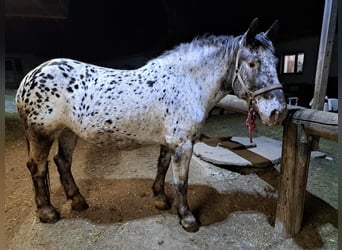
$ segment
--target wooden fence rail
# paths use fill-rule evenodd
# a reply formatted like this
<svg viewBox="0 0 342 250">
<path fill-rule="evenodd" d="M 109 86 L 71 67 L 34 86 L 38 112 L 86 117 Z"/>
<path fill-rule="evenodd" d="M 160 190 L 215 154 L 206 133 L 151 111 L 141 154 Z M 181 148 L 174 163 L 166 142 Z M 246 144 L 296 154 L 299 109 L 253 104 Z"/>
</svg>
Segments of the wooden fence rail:
<svg viewBox="0 0 342 250">
<path fill-rule="evenodd" d="M 316 136 L 338 142 L 338 113 L 333 113 L 309 109 L 288 105 L 289 112 L 283 124 L 284 128 L 283 133 L 281 168 L 276 215 L 275 230 L 285 236 L 295 236 L 301 230 L 303 217 L 304 205 L 306 188 L 310 158 L 312 141 L 312 137 Z M 247 113 L 247 105 L 245 101 L 240 100 L 234 96 L 228 95 L 218 103 L 217 107 L 239 112 Z"/>
</svg>

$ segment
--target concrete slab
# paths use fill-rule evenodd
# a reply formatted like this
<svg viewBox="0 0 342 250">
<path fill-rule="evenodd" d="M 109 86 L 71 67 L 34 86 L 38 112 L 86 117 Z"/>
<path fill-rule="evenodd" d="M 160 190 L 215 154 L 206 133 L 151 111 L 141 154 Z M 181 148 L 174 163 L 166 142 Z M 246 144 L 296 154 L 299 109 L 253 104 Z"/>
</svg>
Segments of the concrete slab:
<svg viewBox="0 0 342 250">
<path fill-rule="evenodd" d="M 322 158 L 326 157 L 326 153 L 325 153 L 318 151 L 311 151 L 311 158 Z"/>
<path fill-rule="evenodd" d="M 254 163 L 244 158 L 231 150 L 227 148 L 221 147 L 220 144 L 213 146 L 209 146 L 203 142 L 199 142 L 194 145 L 194 154 L 203 160 L 212 163 L 220 165 L 230 165 L 244 167 L 249 167 L 254 166 Z M 262 136 L 253 138 L 253 143 L 250 142 L 248 137 L 232 137 L 231 141 L 237 142 L 248 148 L 243 150 L 248 150 L 264 158 L 265 158 L 265 162 L 270 160 L 271 164 L 276 164 L 280 163 L 281 158 L 282 146 L 282 142 L 274 139 Z"/>
</svg>

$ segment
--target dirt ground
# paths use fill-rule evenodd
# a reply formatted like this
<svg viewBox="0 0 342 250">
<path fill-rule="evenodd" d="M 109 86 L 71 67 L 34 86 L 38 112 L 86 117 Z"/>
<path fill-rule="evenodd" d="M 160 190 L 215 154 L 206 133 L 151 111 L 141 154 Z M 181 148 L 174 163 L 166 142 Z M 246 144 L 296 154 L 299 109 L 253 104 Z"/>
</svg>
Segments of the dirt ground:
<svg viewBox="0 0 342 250">
<path fill-rule="evenodd" d="M 52 158 L 56 149 L 54 144 L 50 156 L 50 173 L 51 201 L 60 212 L 62 219 L 54 224 L 46 224 L 39 222 L 35 213 L 34 195 L 30 174 L 26 167 L 27 154 L 26 145 L 21 124 L 15 114 L 6 114 L 6 146 L 5 150 L 6 170 L 6 201 L 5 205 L 6 233 L 9 249 L 337 249 L 337 208 L 312 193 L 307 192 L 303 228 L 300 234 L 294 238 L 285 238 L 274 232 L 274 226 L 277 195 L 278 166 L 261 170 L 250 169 L 247 174 L 233 168 L 226 170 L 203 162 L 194 156 L 191 163 L 188 197 L 191 209 L 202 225 L 198 233 L 186 233 L 179 224 L 175 209 L 164 211 L 157 210 L 154 206 L 151 188 L 155 174 L 159 150 L 159 146 L 151 146 L 129 151 L 114 151 L 109 148 L 100 148 L 80 140 L 74 154 L 73 165 L 73 173 L 81 191 L 90 206 L 88 210 L 81 212 L 72 211 L 60 184 L 58 175 Z M 170 170 L 167 176 L 167 193 L 173 198 L 171 182 L 172 175 Z M 220 123 L 214 123 L 204 129 L 208 132 L 217 133 Z"/>
</svg>

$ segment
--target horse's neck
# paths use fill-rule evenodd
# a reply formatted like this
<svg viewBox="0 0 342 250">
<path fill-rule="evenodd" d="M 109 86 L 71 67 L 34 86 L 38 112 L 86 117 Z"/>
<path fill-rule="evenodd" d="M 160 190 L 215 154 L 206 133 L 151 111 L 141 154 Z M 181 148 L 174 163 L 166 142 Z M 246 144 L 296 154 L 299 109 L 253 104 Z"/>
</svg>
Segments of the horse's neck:
<svg viewBox="0 0 342 250">
<path fill-rule="evenodd" d="M 151 61 L 145 67 L 150 68 L 152 65 L 155 69 L 157 65 L 162 65 L 163 69 L 172 68 L 178 72 L 174 73 L 181 78 L 185 76 L 188 79 L 182 79 L 188 82 L 184 84 L 190 84 L 201 85 L 197 87 L 201 88 L 201 101 L 205 106 L 206 109 L 210 109 L 226 95 L 231 91 L 231 85 L 234 73 L 235 58 L 237 50 L 235 46 L 231 46 L 225 50 L 221 47 L 207 47 L 202 50 L 198 48 L 198 50 L 192 50 L 190 49 L 182 51 L 182 50 L 171 53 Z M 189 89 L 187 90 L 191 91 L 191 87 L 186 89 Z M 174 65 L 176 61 L 178 65 Z"/>
<path fill-rule="evenodd" d="M 191 72 L 197 83 L 201 84 L 203 101 L 206 105 L 208 109 L 212 108 L 226 95 L 232 90 L 232 82 L 235 69 L 234 70 L 235 65 L 236 49 L 231 51 L 217 50 L 207 54 L 204 54 L 198 58 L 193 63 L 189 62 L 184 68 Z"/>
</svg>

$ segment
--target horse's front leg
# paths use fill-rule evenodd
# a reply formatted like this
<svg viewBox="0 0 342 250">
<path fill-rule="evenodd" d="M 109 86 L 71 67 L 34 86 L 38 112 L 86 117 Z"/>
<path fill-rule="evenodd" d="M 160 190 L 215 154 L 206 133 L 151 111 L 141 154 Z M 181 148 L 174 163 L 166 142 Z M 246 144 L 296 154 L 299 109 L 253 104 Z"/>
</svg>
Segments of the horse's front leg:
<svg viewBox="0 0 342 250">
<path fill-rule="evenodd" d="M 175 150 L 171 158 L 171 161 L 173 173 L 173 182 L 175 193 L 176 204 L 179 217 L 180 217 L 180 222 L 184 229 L 189 232 L 195 232 L 199 230 L 199 226 L 195 218 L 191 212 L 188 203 L 187 199 L 188 179 L 189 166 L 193 150 L 193 143 L 190 141 L 186 141 L 178 146 Z"/>
</svg>

